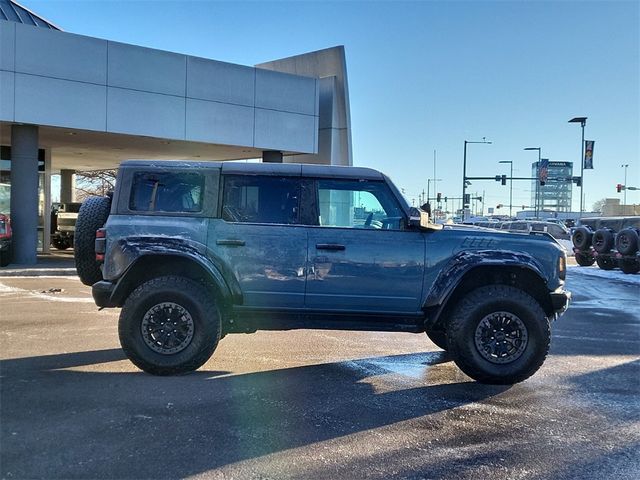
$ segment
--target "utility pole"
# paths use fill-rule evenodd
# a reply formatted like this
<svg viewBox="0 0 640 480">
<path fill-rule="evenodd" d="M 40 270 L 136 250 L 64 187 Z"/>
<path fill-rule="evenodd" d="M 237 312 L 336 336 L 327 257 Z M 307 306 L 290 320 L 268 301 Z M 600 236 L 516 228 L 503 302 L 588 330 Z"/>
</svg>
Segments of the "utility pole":
<svg viewBox="0 0 640 480">
<path fill-rule="evenodd" d="M 623 183 L 624 189 L 623 213 L 623 215 L 625 214 L 627 199 L 627 169 L 629 165 L 627 164 L 623 164 L 620 166 L 624 168 L 624 185 Z"/>
</svg>

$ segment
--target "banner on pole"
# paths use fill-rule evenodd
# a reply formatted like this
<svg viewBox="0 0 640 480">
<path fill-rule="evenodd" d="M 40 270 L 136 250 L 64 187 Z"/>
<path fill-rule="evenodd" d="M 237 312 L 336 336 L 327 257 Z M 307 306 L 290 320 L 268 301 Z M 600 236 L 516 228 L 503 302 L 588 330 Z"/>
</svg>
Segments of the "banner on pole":
<svg viewBox="0 0 640 480">
<path fill-rule="evenodd" d="M 584 169 L 593 169 L 593 157 L 594 141 L 589 140 L 586 140 L 585 143 Z"/>
<path fill-rule="evenodd" d="M 548 177 L 549 159 L 541 159 L 539 166 L 539 180 L 541 185 L 545 185 L 547 181 Z"/>
</svg>

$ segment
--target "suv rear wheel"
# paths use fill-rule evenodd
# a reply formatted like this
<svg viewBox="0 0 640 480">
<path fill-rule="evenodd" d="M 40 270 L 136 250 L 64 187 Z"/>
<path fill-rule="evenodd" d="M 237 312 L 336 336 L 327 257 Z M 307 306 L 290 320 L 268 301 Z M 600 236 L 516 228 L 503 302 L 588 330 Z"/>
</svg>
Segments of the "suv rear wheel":
<svg viewBox="0 0 640 480">
<path fill-rule="evenodd" d="M 550 328 L 548 319 L 537 301 L 521 290 L 507 285 L 490 285 L 471 291 L 456 306 L 450 318 L 447 331 L 448 349 L 459 368 L 472 378 L 482 383 L 499 384 L 513 384 L 524 380 L 534 374 L 545 360 L 550 344 Z"/>
<path fill-rule="evenodd" d="M 210 358 L 218 344 L 221 332 L 221 314 L 211 294 L 203 285 L 187 278 L 175 276 L 166 276 L 150 280 L 137 287 L 126 300 L 119 319 L 119 334 L 121 346 L 129 359 L 143 371 L 156 375 L 168 375 L 186 373 L 196 370 Z"/>
</svg>

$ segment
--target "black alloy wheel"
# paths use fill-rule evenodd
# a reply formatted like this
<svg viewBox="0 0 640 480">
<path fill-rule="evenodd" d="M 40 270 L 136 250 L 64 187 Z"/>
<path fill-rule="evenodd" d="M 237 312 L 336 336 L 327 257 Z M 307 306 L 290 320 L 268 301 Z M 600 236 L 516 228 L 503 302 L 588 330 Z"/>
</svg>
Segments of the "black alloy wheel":
<svg viewBox="0 0 640 480">
<path fill-rule="evenodd" d="M 172 302 L 162 302 L 151 307 L 144 316 L 141 323 L 141 331 L 144 341 L 149 348 L 161 354 L 167 355 L 177 353 L 185 349 L 192 340 L 194 332 L 194 324 L 193 319 L 189 311 L 180 305 Z"/>
<path fill-rule="evenodd" d="M 527 346 L 528 338 L 527 328 L 518 316 L 510 312 L 504 312 L 494 312 L 486 316 L 481 320 L 476 328 L 475 337 L 475 345 L 482 357 L 492 363 L 500 364 L 512 362 L 518 359 L 522 354 Z"/>
</svg>

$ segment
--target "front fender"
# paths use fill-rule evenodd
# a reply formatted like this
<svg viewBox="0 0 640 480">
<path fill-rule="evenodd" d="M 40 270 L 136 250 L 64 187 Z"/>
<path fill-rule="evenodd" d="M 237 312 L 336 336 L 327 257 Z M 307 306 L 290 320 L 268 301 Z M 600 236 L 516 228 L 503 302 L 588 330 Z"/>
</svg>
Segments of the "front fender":
<svg viewBox="0 0 640 480">
<path fill-rule="evenodd" d="M 461 251 L 453 256 L 440 271 L 428 293 L 423 304 L 423 309 L 444 304 L 446 300 L 461 282 L 467 273 L 476 268 L 487 266 L 512 267 L 525 268 L 533 272 L 547 283 L 547 279 L 535 258 L 526 253 L 503 250 L 477 250 L 473 251 Z"/>
</svg>

